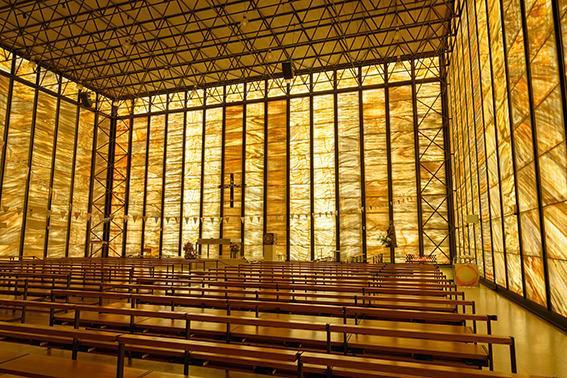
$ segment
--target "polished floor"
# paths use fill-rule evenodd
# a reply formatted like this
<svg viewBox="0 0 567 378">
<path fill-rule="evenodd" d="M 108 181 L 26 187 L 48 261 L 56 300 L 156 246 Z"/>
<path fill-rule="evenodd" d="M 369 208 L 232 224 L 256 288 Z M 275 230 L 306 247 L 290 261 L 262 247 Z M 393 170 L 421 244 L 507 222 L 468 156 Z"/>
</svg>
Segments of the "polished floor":
<svg viewBox="0 0 567 378">
<path fill-rule="evenodd" d="M 551 377 L 567 377 L 567 334 L 554 327 L 534 314 L 524 309 L 492 290 L 482 286 L 478 288 L 465 288 L 466 299 L 476 301 L 477 313 L 498 315 L 498 321 L 493 322 L 493 335 L 514 336 L 516 340 L 518 373 Z M 190 377 L 217 378 L 243 378 L 266 377 L 262 375 L 234 372 L 198 367 L 191 367 Z M 0 349 L 15 350 L 29 353 L 48 354 L 55 356 L 70 358 L 70 352 L 57 349 L 48 350 L 44 348 L 4 342 L 0 342 Z M 134 367 L 179 374 L 182 374 L 182 365 L 165 363 L 134 359 L 130 361 L 127 365 Z M 496 371 L 510 372 L 509 347 L 496 345 L 494 349 L 494 367 Z M 112 365 L 116 364 L 116 357 L 93 354 L 79 353 L 79 359 L 88 361 L 108 363 Z M 35 321 L 42 323 L 46 320 L 41 314 Z M 28 314 L 28 322 L 33 322 L 33 314 Z M 452 272 L 448 269 L 444 271 L 448 276 L 452 276 Z M 479 332 L 486 333 L 485 329 L 479 328 Z"/>
<path fill-rule="evenodd" d="M 465 292 L 465 299 L 475 301 L 477 313 L 486 314 L 494 314 L 498 315 L 498 321 L 493 322 L 492 333 L 496 335 L 512 336 L 516 339 L 517 365 L 518 373 L 554 377 L 567 377 L 567 334 L 552 325 L 536 315 L 511 301 L 494 291 L 480 284 L 480 288 L 459 288 Z M 505 346 L 494 346 L 494 370 L 499 371 L 510 372 L 510 365 L 509 348 Z M 452 277 L 452 271 L 448 268 L 445 273 L 448 277 Z M 485 332 L 485 329 L 479 329 L 479 332 Z"/>
</svg>

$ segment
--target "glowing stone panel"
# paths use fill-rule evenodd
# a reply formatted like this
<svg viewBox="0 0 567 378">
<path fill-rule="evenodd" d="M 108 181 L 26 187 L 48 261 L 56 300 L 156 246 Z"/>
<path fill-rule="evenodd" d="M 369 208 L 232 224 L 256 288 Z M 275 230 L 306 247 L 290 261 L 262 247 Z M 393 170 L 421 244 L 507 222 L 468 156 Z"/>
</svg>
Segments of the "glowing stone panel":
<svg viewBox="0 0 567 378">
<path fill-rule="evenodd" d="M 353 256 L 362 256 L 362 230 L 361 226 L 363 214 L 360 210 L 361 206 L 361 183 L 360 140 L 359 99 L 358 92 L 338 95 L 338 115 L 339 173 L 338 180 L 339 184 L 340 216 L 339 222 L 340 228 L 340 240 L 341 262 L 350 261 Z"/>
<path fill-rule="evenodd" d="M 310 157 L 311 153 L 310 142 L 310 107 L 309 98 L 294 99 L 290 100 L 290 222 L 290 260 L 311 261 L 311 226 L 310 217 L 305 217 L 311 213 L 311 208 L 310 204 L 311 192 L 310 188 L 311 180 L 311 161 Z"/>
<path fill-rule="evenodd" d="M 246 196 L 246 202 L 244 203 L 245 225 L 244 252 L 246 258 L 250 260 L 260 260 L 263 256 L 263 228 L 264 190 L 264 143 L 265 139 L 264 124 L 264 103 L 246 105 L 246 135 L 245 158 L 246 186 L 245 190 Z"/>
<path fill-rule="evenodd" d="M 270 101 L 268 105 L 267 130 L 267 166 L 265 171 L 267 186 L 267 196 L 265 200 L 267 219 L 265 219 L 266 225 L 266 233 L 277 233 L 276 259 L 286 259 L 287 237 L 286 222 L 287 214 L 286 203 L 288 183 L 287 182 L 287 142 L 286 125 L 287 121 L 286 113 L 287 101 Z"/>
</svg>

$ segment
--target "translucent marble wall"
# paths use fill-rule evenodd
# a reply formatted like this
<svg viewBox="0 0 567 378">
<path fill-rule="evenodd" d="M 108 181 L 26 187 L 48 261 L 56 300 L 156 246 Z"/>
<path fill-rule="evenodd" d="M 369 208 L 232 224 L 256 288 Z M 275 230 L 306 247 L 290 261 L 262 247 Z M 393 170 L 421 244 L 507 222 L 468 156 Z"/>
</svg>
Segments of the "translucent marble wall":
<svg viewBox="0 0 567 378">
<path fill-rule="evenodd" d="M 449 70 L 449 77 L 452 83 L 451 102 L 452 121 L 451 142 L 455 150 L 455 178 L 459 179 L 460 165 L 465 165 L 464 156 L 474 138 L 476 146 L 477 165 L 471 164 L 470 179 L 464 181 L 464 185 L 455 184 L 457 199 L 475 191 L 474 180 L 478 179 L 484 259 L 484 272 L 486 278 L 531 301 L 563 316 L 567 315 L 567 256 L 565 252 L 567 245 L 567 206 L 567 153 L 564 117 L 564 93 L 559 75 L 560 54 L 565 52 L 557 46 L 567 40 L 567 9 L 560 1 L 557 5 L 551 0 L 544 0 L 500 2 L 495 0 L 476 0 L 474 4 L 463 2 L 466 17 L 457 32 L 456 48 Z M 458 115 L 465 112 L 474 118 L 474 132 L 463 133 L 463 118 Z M 459 93 L 472 94 L 472 104 L 458 100 Z M 465 232 L 462 228 L 458 230 L 459 239 L 466 240 Z M 554 27 L 559 20 L 562 30 L 557 32 Z"/>
<path fill-rule="evenodd" d="M 223 185 L 231 185 L 231 174 L 233 174 L 233 184 L 239 185 L 245 182 L 243 175 L 243 105 L 238 106 L 230 106 L 226 108 L 226 112 L 224 154 L 224 176 Z M 241 217 L 242 205 L 242 198 L 243 188 L 233 188 L 233 208 L 230 203 L 231 193 L 230 188 L 224 188 L 223 214 L 223 238 L 231 238 L 240 239 L 242 235 L 242 221 Z M 229 255 L 229 248 L 224 246 L 223 251 L 223 255 Z M 238 91 L 231 96 L 235 97 L 242 92 Z"/>
<path fill-rule="evenodd" d="M 90 229 L 87 235 L 90 247 L 87 252 L 88 256 L 102 257 L 103 253 L 103 247 L 102 242 L 104 238 L 104 234 L 106 206 L 107 180 L 109 166 L 108 162 L 109 146 L 109 141 L 111 129 L 111 117 L 100 114 L 96 119 L 97 125 L 96 142 L 93 166 L 94 164 L 94 178 L 92 181 L 92 201 L 91 212 L 92 216 L 90 225 Z M 78 213 L 77 209 L 73 209 L 73 215 L 75 220 L 84 224 L 84 213 Z"/>
<path fill-rule="evenodd" d="M 77 98 L 76 84 L 59 88 L 63 82 L 57 74 L 43 69 L 38 70 L 25 59 L 16 58 L 14 74 L 24 80 L 40 84 L 36 89 L 22 81 L 13 81 L 13 88 L 9 87 L 11 78 L 0 74 L 0 130 L 2 161 L 2 185 L 0 195 L 0 256 L 58 257 L 84 255 L 87 236 L 86 215 L 89 199 L 94 121 L 94 113 L 79 107 L 64 97 Z M 0 50 L 0 70 L 11 72 L 13 56 Z M 74 222 L 73 211 L 81 212 L 82 222 Z M 53 94 L 61 91 L 62 98 Z"/>
<path fill-rule="evenodd" d="M 336 247 L 336 217 L 327 215 L 336 211 L 335 168 L 335 146 L 334 113 L 334 100 L 332 95 L 314 96 L 313 101 L 313 191 L 314 202 L 313 211 L 315 240 L 313 245 L 315 258 L 333 258 Z"/>
<path fill-rule="evenodd" d="M 415 198 L 417 194 L 416 181 L 416 152 L 414 146 L 414 130 L 412 96 L 412 85 L 391 87 L 389 91 L 390 132 L 392 165 L 392 181 L 394 222 L 398 247 L 395 250 L 395 258 L 398 263 L 405 262 L 407 254 L 419 255 L 419 234 L 418 225 L 420 221 L 417 216 L 417 201 L 406 200 L 410 198 Z M 401 63 L 396 65 L 393 75 L 403 75 L 406 71 L 399 69 Z"/>
<path fill-rule="evenodd" d="M 199 238 L 200 220 L 201 215 L 200 211 L 201 207 L 201 182 L 202 164 L 203 142 L 203 111 L 190 111 L 186 113 L 186 124 L 185 147 L 184 155 L 185 157 L 185 169 L 183 173 L 184 186 L 183 201 L 182 238 L 182 244 L 189 242 L 195 244 Z"/>
<path fill-rule="evenodd" d="M 287 197 L 287 173 L 288 169 L 287 162 L 287 135 L 286 128 L 287 120 L 286 111 L 287 105 L 285 100 L 283 101 L 269 101 L 268 106 L 267 131 L 267 166 L 265 172 L 266 176 L 267 196 L 265 200 L 267 219 L 265 219 L 267 233 L 275 233 L 277 237 L 276 255 L 281 259 L 286 259 L 287 237 L 286 223 L 287 213 L 286 201 Z"/>
<path fill-rule="evenodd" d="M 128 157 L 130 133 L 131 119 L 121 119 L 116 121 L 116 138 L 113 167 L 112 199 L 111 212 L 110 212 L 112 219 L 109 223 L 109 256 L 114 256 L 116 257 L 125 255 L 123 249 L 123 244 L 124 230 L 127 225 L 124 220 L 125 212 L 126 191 L 128 178 Z"/>
<path fill-rule="evenodd" d="M 309 97 L 290 100 L 290 224 L 290 255 L 292 260 L 311 260 L 311 149 L 310 104 Z"/>
<path fill-rule="evenodd" d="M 89 196 L 91 176 L 92 157 L 95 117 L 93 112 L 80 109 L 78 126 L 73 191 L 72 204 L 69 208 L 70 212 L 66 216 L 68 217 L 70 226 L 69 257 L 83 257 L 85 254 L 85 246 L 88 235 L 87 230 L 87 223 L 84 221 L 79 221 L 77 214 L 88 213 Z"/>
<path fill-rule="evenodd" d="M 354 256 L 359 256 L 363 255 L 362 244 L 362 219 L 365 211 L 361 211 L 362 205 L 361 178 L 361 154 L 360 141 L 359 92 L 338 94 L 338 133 L 336 137 L 338 141 L 339 191 L 338 195 L 340 199 L 338 219 L 340 230 L 340 249 L 342 262 L 351 261 Z M 342 79 L 347 83 L 351 82 L 349 71 L 345 71 Z"/>
<path fill-rule="evenodd" d="M 546 299 L 539 214 L 537 196 L 534 153 L 533 135 L 528 92 L 526 57 L 524 49 L 524 34 L 522 28 L 521 14 L 519 6 L 509 6 L 505 14 L 505 26 L 506 48 L 508 63 L 510 98 L 512 113 L 513 142 L 515 146 L 514 156 L 516 171 L 518 206 L 523 258 L 523 271 L 525 275 L 525 293 L 527 298 L 541 305 L 545 305 Z M 521 271 L 515 273 L 521 278 Z"/>
<path fill-rule="evenodd" d="M 148 117 L 133 118 L 132 146 L 130 154 L 131 156 L 129 182 L 128 212 L 129 218 L 127 225 L 126 256 L 139 256 L 142 252 L 142 239 L 143 227 L 144 203 L 146 183 L 146 165 L 147 149 L 148 127 Z"/>
<path fill-rule="evenodd" d="M 422 200 L 424 255 L 435 255 L 439 263 L 450 263 L 449 231 L 447 228 L 448 210 L 446 196 L 445 156 L 443 126 L 441 92 L 439 83 L 425 83 L 416 85 L 416 98 L 418 130 L 419 157 L 421 181 L 420 188 Z M 436 64 L 431 68 L 434 72 Z M 427 75 L 427 70 L 423 73 Z"/>
<path fill-rule="evenodd" d="M 379 242 L 378 237 L 384 235 L 389 224 L 388 173 L 387 148 L 385 90 L 381 89 L 363 90 L 363 120 L 364 142 L 365 181 L 366 207 L 366 228 L 367 232 L 366 243 L 368 256 L 382 255 L 383 262 L 390 262 L 390 249 L 385 247 Z"/>
<path fill-rule="evenodd" d="M 203 208 L 202 212 L 204 219 L 202 225 L 202 238 L 208 239 L 220 237 L 221 208 L 220 197 L 221 190 L 218 186 L 222 184 L 222 156 L 223 108 L 213 108 L 206 110 L 204 136 L 205 140 L 204 145 L 204 162 L 203 167 L 204 171 L 203 192 Z M 220 251 L 219 245 L 212 245 L 208 247 L 203 247 L 202 256 L 206 255 L 206 249 L 208 248 L 210 258 L 218 258 Z"/>
<path fill-rule="evenodd" d="M 30 169 L 35 173 L 36 179 L 29 182 L 28 193 L 27 213 L 26 222 L 24 228 L 25 232 L 23 252 L 23 256 L 32 256 L 42 258 L 45 245 L 46 227 L 46 219 L 49 200 L 49 191 L 45 190 L 43 186 L 50 184 L 51 168 L 53 157 L 53 150 L 57 101 L 53 96 L 40 92 L 38 99 L 36 118 L 33 135 L 33 143 Z"/>
<path fill-rule="evenodd" d="M 256 103 L 246 105 L 246 132 L 245 161 L 246 183 L 245 192 L 246 202 L 244 203 L 245 211 L 245 225 L 244 254 L 247 259 L 252 260 L 260 260 L 263 256 L 263 227 L 264 223 L 263 210 L 265 205 L 264 200 L 264 180 L 265 170 L 264 161 L 265 157 L 264 148 L 265 138 L 264 103 Z M 255 90 L 250 93 L 257 93 Z"/>
<path fill-rule="evenodd" d="M 557 51 L 557 42 L 554 30 L 552 0 L 537 0 L 526 7 L 527 39 L 530 53 L 528 59 L 532 73 L 533 103 L 535 115 L 535 140 L 541 183 L 541 200 L 543 208 L 544 226 L 544 236 L 547 249 L 547 264 L 549 277 L 551 310 L 567 317 L 567 149 L 564 113 L 556 110 L 561 109 L 563 100 L 560 85 L 559 66 Z M 565 5 L 560 12 L 565 25 Z M 566 41 L 566 34 L 562 34 L 564 44 Z"/>
<path fill-rule="evenodd" d="M 50 212 L 47 224 L 48 228 L 48 237 L 47 256 L 54 257 L 60 257 L 65 256 L 67 247 L 67 239 L 69 231 L 67 211 L 71 202 L 72 186 L 73 166 L 75 150 L 75 143 L 77 124 L 77 106 L 65 101 L 60 101 L 59 116 L 57 130 L 56 145 L 52 187 L 55 191 L 55 195 L 51 195 L 50 202 Z"/>
<path fill-rule="evenodd" d="M 144 241 L 143 248 L 149 253 L 154 256 L 159 255 L 162 226 L 162 221 L 163 209 L 162 205 L 163 193 L 163 177 L 166 166 L 164 165 L 165 135 L 166 128 L 165 123 L 166 117 L 163 115 L 151 115 L 150 120 L 148 139 L 147 166 L 145 204 Z"/>
<path fill-rule="evenodd" d="M 9 120 L 8 134 L 5 140 L 5 148 L 9 148 L 5 163 L 2 190 L 1 205 L 13 210 L 8 212 L 4 211 L 0 216 L 0 223 L 5 223 L 6 227 L 0 229 L 0 255 L 5 256 L 18 256 L 21 233 L 23 222 L 23 211 L 25 198 L 22 194 L 22 188 L 27 188 L 28 170 L 24 168 L 29 165 L 29 152 L 32 133 L 33 114 L 35 92 L 31 87 L 19 82 L 14 82 Z"/>
<path fill-rule="evenodd" d="M 173 257 L 181 254 L 180 238 L 181 211 L 182 197 L 181 189 L 182 177 L 183 147 L 184 113 L 172 113 L 167 115 L 167 124 L 165 168 L 164 204 L 162 217 L 163 225 L 163 243 L 161 252 L 162 256 Z"/>
</svg>

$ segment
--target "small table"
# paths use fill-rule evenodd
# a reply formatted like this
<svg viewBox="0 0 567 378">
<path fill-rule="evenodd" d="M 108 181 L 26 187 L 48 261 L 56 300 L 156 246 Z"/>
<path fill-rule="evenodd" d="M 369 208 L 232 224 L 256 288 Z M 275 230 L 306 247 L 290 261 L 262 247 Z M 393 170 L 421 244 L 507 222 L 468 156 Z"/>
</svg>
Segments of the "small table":
<svg viewBox="0 0 567 378">
<path fill-rule="evenodd" d="M 238 243 L 239 245 L 242 241 L 242 239 L 233 239 L 223 238 L 220 238 L 216 239 L 198 239 L 196 244 L 199 245 L 207 245 L 207 258 L 209 258 L 209 246 L 212 245 L 228 245 Z"/>
</svg>

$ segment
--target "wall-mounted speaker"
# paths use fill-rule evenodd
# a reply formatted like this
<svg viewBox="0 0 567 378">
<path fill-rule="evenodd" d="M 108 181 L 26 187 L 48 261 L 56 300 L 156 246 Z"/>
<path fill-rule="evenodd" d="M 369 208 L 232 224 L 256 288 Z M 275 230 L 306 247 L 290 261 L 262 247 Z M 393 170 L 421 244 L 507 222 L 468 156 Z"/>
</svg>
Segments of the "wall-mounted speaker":
<svg viewBox="0 0 567 378">
<path fill-rule="evenodd" d="M 94 103 L 91 96 L 92 95 L 91 92 L 80 92 L 79 97 L 81 104 L 86 107 L 91 108 L 93 107 Z"/>
<path fill-rule="evenodd" d="M 289 62 L 283 62 L 282 65 L 282 70 L 284 77 L 284 79 L 291 79 L 293 78 L 293 74 L 292 65 L 291 61 Z"/>
<path fill-rule="evenodd" d="M 263 239 L 263 245 L 273 245 L 277 244 L 277 234 L 273 233 L 265 233 Z"/>
</svg>

